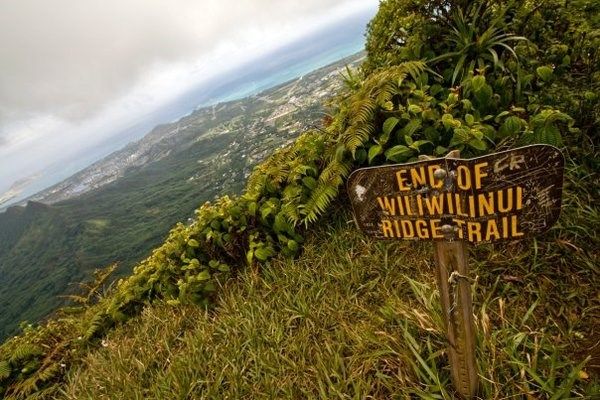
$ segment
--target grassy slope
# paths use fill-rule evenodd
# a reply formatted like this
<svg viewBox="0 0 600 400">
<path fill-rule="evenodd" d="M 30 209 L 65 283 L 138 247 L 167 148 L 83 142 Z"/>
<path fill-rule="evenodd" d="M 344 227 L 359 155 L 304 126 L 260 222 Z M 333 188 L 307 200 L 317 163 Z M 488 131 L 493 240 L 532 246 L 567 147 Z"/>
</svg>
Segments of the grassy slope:
<svg viewBox="0 0 600 400">
<path fill-rule="evenodd" d="M 447 391 L 448 378 L 430 244 L 405 242 L 374 243 L 357 232 L 346 211 L 340 211 L 309 236 L 302 256 L 296 260 L 280 258 L 261 270 L 247 269 L 220 291 L 216 309 L 208 312 L 196 307 L 152 306 L 141 316 L 108 335 L 102 348 L 89 354 L 78 369 L 74 369 L 64 390 L 66 398 L 159 398 L 408 398 L 412 393 L 424 398 L 453 398 Z M 600 220 L 597 210 L 586 206 L 591 194 L 574 187 L 576 171 L 571 171 L 567 187 L 579 194 L 568 193 L 560 225 L 539 241 L 530 240 L 502 247 L 483 246 L 472 250 L 476 323 L 479 331 L 478 352 L 484 399 L 498 399 L 530 393 L 536 398 L 591 398 L 600 391 L 597 383 L 600 357 L 593 341 L 597 341 L 600 301 L 598 297 L 598 239 L 594 228 Z M 598 178 L 579 176 L 581 187 L 592 183 Z M 588 357 L 586 364 L 581 371 L 577 364 Z"/>
</svg>

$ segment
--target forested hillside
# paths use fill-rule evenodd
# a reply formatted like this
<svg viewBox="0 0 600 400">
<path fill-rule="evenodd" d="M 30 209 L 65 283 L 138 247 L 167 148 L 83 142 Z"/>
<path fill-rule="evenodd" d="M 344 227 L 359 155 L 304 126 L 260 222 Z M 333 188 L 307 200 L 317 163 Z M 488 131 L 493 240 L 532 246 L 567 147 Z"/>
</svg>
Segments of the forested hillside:
<svg viewBox="0 0 600 400">
<path fill-rule="evenodd" d="M 367 58 L 358 73 L 346 72 L 344 89 L 331 101 L 332 111 L 324 129 L 308 129 L 292 144 L 277 151 L 253 171 L 241 196 L 220 198 L 200 206 L 192 223 L 175 225 L 166 240 L 128 276 L 106 291 L 101 273 L 86 294 L 75 299 L 79 305 L 66 309 L 46 324 L 33 326 L 0 347 L 0 383 L 7 398 L 43 397 L 90 398 L 130 397 L 159 398 L 174 395 L 178 398 L 452 398 L 438 296 L 433 280 L 431 252 L 427 245 L 410 243 L 376 243 L 362 236 L 351 222 L 344 188 L 349 173 L 359 167 L 413 161 L 420 155 L 442 156 L 455 148 L 466 158 L 537 142 L 560 146 L 567 160 L 562 216 L 557 225 L 542 237 L 504 244 L 478 246 L 472 249 L 474 304 L 478 336 L 480 398 L 592 399 L 600 393 L 598 344 L 599 298 L 599 176 L 600 4 L 594 1 L 492 2 L 386 0 L 367 28 Z"/>
<path fill-rule="evenodd" d="M 77 283 L 90 279 L 94 269 L 118 263 L 113 279 L 131 273 L 132 266 L 150 253 L 151 249 L 161 243 L 174 223 L 190 218 L 199 204 L 220 195 L 239 193 L 253 166 L 274 150 L 297 137 L 299 130 L 320 124 L 323 117 L 322 96 L 341 86 L 340 72 L 364 55 L 356 55 L 316 71 L 300 79 L 280 85 L 257 96 L 200 109 L 176 122 L 157 127 L 148 136 L 99 162 L 49 191 L 43 201 L 59 200 L 75 189 L 95 181 L 95 190 L 89 189 L 83 194 L 49 205 L 34 201 L 23 207 L 12 207 L 0 216 L 0 339 L 17 331 L 20 321 L 37 322 L 66 301 L 60 296 L 77 290 Z"/>
</svg>

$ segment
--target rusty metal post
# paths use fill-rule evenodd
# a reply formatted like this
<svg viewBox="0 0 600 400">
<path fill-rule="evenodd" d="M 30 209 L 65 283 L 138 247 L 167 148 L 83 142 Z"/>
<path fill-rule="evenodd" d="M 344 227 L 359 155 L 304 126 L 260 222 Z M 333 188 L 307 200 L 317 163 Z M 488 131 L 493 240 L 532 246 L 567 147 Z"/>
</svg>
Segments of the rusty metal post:
<svg viewBox="0 0 600 400">
<path fill-rule="evenodd" d="M 457 227 L 450 225 L 442 225 L 441 230 L 445 238 L 444 241 L 435 242 L 435 258 L 437 266 L 437 277 L 446 336 L 448 341 L 448 355 L 452 380 L 457 391 L 464 399 L 471 399 L 476 395 L 478 388 L 478 375 L 475 354 L 476 344 L 474 330 L 471 291 L 469 279 L 468 256 L 466 243 L 456 237 Z M 452 173 L 443 169 L 435 170 L 435 178 L 439 180 L 452 179 Z M 456 151 L 446 157 L 458 158 L 460 154 Z"/>
<path fill-rule="evenodd" d="M 462 397 L 469 399 L 475 396 L 478 388 L 478 376 L 475 355 L 476 344 L 475 340 L 470 283 L 468 277 L 468 258 L 466 244 L 458 239 L 451 241 L 441 241 L 435 243 L 435 256 L 438 269 L 437 277 L 448 345 L 448 355 L 452 378 L 455 388 Z M 448 228 L 444 229 L 445 225 L 442 229 L 448 232 Z M 452 231 L 454 227 L 448 226 Z"/>
</svg>

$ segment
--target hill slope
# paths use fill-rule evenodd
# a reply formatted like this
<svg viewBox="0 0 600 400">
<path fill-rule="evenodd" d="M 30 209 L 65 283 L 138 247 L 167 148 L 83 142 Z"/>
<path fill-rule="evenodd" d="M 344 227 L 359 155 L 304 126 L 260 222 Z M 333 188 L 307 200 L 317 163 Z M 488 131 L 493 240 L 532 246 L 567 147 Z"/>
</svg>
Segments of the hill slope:
<svg viewBox="0 0 600 400">
<path fill-rule="evenodd" d="M 373 242 L 357 232 L 349 214 L 340 213 L 310 235 L 298 260 L 280 258 L 260 270 L 248 269 L 220 290 L 215 309 L 208 312 L 198 307 L 175 307 L 164 304 L 149 308 L 139 317 L 105 337 L 101 348 L 86 356 L 70 377 L 64 398 L 225 399 L 320 398 L 324 399 L 405 398 L 413 394 L 423 398 L 451 398 L 449 379 L 431 244 Z M 548 237 L 533 250 L 530 242 L 510 247 L 512 258 L 503 257 L 505 249 L 479 248 L 473 252 L 474 302 L 478 332 L 478 357 L 483 389 L 481 399 L 498 399 L 530 393 L 538 398 L 571 396 L 591 399 L 600 388 L 583 377 L 600 372 L 600 353 L 596 347 L 583 370 L 579 365 L 591 351 L 587 350 L 599 328 L 594 299 L 598 285 L 598 271 L 573 270 L 574 262 L 582 257 L 591 263 L 599 261 L 592 253 L 585 256 Z M 588 216 L 581 214 L 575 219 L 580 223 Z M 574 212 L 574 204 L 569 202 L 569 212 Z"/>
<path fill-rule="evenodd" d="M 139 261 L 161 242 L 173 224 L 191 217 L 198 205 L 219 195 L 239 193 L 252 168 L 272 151 L 294 139 L 300 131 L 321 123 L 323 112 L 322 97 L 334 93 L 341 86 L 340 73 L 347 64 L 352 65 L 364 56 L 360 54 L 339 61 L 296 80 L 280 85 L 253 97 L 198 110 L 175 123 L 160 126 L 139 141 L 128 146 L 35 198 L 53 204 L 47 207 L 38 202 L 31 202 L 25 207 L 12 207 L 0 217 L 0 339 L 15 332 L 20 321 L 36 322 L 65 301 L 58 296 L 74 291 L 73 284 L 88 280 L 93 270 L 115 262 L 119 263 L 116 278 L 130 273 L 133 264 Z"/>
</svg>

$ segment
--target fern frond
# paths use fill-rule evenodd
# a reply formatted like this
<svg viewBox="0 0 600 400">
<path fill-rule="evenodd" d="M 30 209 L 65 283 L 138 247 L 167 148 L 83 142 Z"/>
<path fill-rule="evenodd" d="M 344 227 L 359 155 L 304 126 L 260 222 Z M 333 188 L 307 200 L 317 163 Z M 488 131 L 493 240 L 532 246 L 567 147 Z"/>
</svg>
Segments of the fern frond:
<svg viewBox="0 0 600 400">
<path fill-rule="evenodd" d="M 52 379 L 56 377 L 60 372 L 60 365 L 56 362 L 52 362 L 48 365 L 41 368 L 35 373 L 34 377 L 39 382 L 47 382 Z"/>
<path fill-rule="evenodd" d="M 317 187 L 309 200 L 303 209 L 305 215 L 304 220 L 306 224 L 315 222 L 320 214 L 322 214 L 327 208 L 331 202 L 338 194 L 338 187 L 330 184 L 322 184 Z"/>
<path fill-rule="evenodd" d="M 96 313 L 93 317 L 88 328 L 87 328 L 86 332 L 84 336 L 85 340 L 90 340 L 94 337 L 105 328 L 106 316 L 104 313 Z"/>
<path fill-rule="evenodd" d="M 7 379 L 10 375 L 11 373 L 11 369 L 10 364 L 6 361 L 1 361 L 0 364 L 0 382 L 3 380 Z"/>
<path fill-rule="evenodd" d="M 10 364 L 14 365 L 26 360 L 39 356 L 43 353 L 42 349 L 38 346 L 30 343 L 24 343 L 15 348 L 12 352 L 11 356 L 9 360 Z"/>
</svg>

